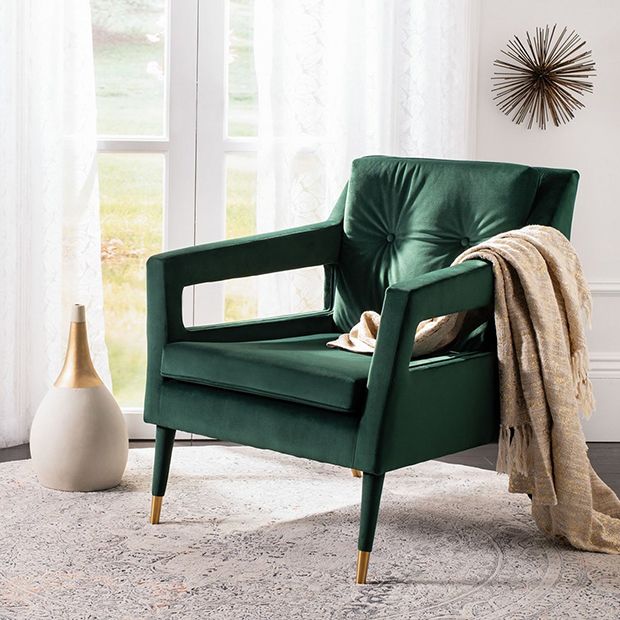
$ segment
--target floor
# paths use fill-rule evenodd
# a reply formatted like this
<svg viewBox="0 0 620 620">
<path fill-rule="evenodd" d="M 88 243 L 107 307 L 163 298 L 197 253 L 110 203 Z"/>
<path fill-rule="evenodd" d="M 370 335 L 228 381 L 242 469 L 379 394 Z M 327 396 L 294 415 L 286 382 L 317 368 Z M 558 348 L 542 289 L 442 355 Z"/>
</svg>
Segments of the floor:
<svg viewBox="0 0 620 620">
<path fill-rule="evenodd" d="M 161 526 L 148 526 L 148 490 L 153 449 L 130 449 L 131 466 L 120 489 L 90 494 L 42 492 L 27 460 L 0 464 L 0 617 L 29 620 L 41 618 L 210 618 L 220 620 L 252 620 L 337 618 L 341 620 L 471 618 L 620 620 L 620 566 L 616 555 L 577 552 L 560 542 L 547 539 L 528 515 L 529 499 L 506 493 L 506 477 L 487 470 L 433 461 L 390 474 L 381 513 L 377 551 L 371 555 L 368 587 L 354 585 L 356 527 L 359 522 L 360 480 L 353 479 L 347 469 L 243 447 L 176 447 L 174 454 L 174 496 L 165 500 Z"/>
<path fill-rule="evenodd" d="M 620 442 L 610 443 L 589 443 L 589 450 L 590 459 L 594 468 L 600 477 L 614 490 L 616 494 L 620 495 Z M 489 470 L 494 470 L 497 451 L 497 444 L 488 444 L 472 449 L 444 457 L 439 460 L 449 463 L 466 465 Z M 27 459 L 31 457 L 28 444 L 9 448 L 0 449 L 0 462 Z M 206 449 L 215 443 L 220 444 L 224 442 L 200 440 L 198 441 L 180 441 L 175 444 L 179 446 L 204 445 Z M 153 441 L 130 441 L 130 448 L 137 448 L 149 447 L 153 445 Z"/>
</svg>

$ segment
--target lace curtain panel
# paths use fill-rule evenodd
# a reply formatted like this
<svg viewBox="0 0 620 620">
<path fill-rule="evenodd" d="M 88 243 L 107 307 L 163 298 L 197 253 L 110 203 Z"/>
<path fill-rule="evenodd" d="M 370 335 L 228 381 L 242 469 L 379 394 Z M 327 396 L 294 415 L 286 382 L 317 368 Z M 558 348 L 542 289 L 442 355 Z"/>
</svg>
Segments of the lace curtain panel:
<svg viewBox="0 0 620 620">
<path fill-rule="evenodd" d="M 0 13 L 0 447 L 27 442 L 31 420 L 40 401 L 62 365 L 67 337 L 70 307 L 74 302 L 86 304 L 93 358 L 100 376 L 109 384 L 109 372 L 104 339 L 96 155 L 95 98 L 89 3 L 81 0 L 1 0 Z"/>
<path fill-rule="evenodd" d="M 425 157 L 465 158 L 471 154 L 472 117 L 476 61 L 475 2 L 464 0 L 299 0 L 256 0 L 254 38 L 259 112 L 257 198 L 257 225 L 260 232 L 300 225 L 326 218 L 348 178 L 351 160 L 370 153 Z M 259 284 L 259 315 L 266 316 L 322 307 L 322 269 L 269 276 Z"/>
</svg>

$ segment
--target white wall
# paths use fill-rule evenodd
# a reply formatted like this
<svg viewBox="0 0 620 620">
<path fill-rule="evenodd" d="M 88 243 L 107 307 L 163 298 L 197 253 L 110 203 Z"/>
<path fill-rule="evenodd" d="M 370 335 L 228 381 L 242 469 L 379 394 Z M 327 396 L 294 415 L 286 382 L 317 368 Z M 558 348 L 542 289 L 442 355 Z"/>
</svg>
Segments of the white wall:
<svg viewBox="0 0 620 620">
<path fill-rule="evenodd" d="M 517 2 L 506 0 L 481 0 L 480 7 L 476 159 L 506 161 L 536 165 L 577 169 L 581 173 L 572 238 L 581 258 L 594 295 L 593 327 L 590 337 L 592 376 L 598 407 L 591 420 L 585 424 L 587 439 L 594 441 L 620 441 L 620 224 L 620 30 L 620 2 L 599 0 L 524 0 Z M 585 109 L 579 111 L 570 123 L 557 128 L 552 125 L 545 131 L 517 126 L 499 111 L 491 97 L 493 63 L 512 36 L 554 23 L 576 30 L 586 41 L 596 63 L 597 74 L 594 80 L 594 93 L 584 95 Z"/>
</svg>

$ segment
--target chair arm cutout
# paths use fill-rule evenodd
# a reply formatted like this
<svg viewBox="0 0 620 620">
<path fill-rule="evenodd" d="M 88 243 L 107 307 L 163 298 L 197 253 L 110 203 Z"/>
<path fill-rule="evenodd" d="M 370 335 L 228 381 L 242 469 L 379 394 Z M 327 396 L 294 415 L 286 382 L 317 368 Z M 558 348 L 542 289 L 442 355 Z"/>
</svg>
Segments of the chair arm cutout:
<svg viewBox="0 0 620 620">
<path fill-rule="evenodd" d="M 390 289 L 406 293 L 409 298 L 410 312 L 414 312 L 418 319 L 422 320 L 456 312 L 465 311 L 484 306 L 493 301 L 493 274 L 491 265 L 483 260 L 468 260 L 463 263 L 427 273 L 407 281 L 398 282 L 390 288 L 386 294 L 386 304 Z"/>
<path fill-rule="evenodd" d="M 423 320 L 448 314 L 482 307 L 493 302 L 493 272 L 490 264 L 480 260 L 471 260 L 461 264 L 430 272 L 406 281 L 402 281 L 389 287 L 385 296 L 376 348 L 370 370 L 369 387 L 374 387 L 376 381 L 383 382 L 392 375 L 394 367 L 407 368 L 411 355 L 417 325 Z"/>
<path fill-rule="evenodd" d="M 264 274 L 312 266 L 337 263 L 342 227 L 341 221 L 332 219 L 321 223 L 271 233 L 195 246 L 153 255 L 147 262 L 147 320 L 149 340 L 163 343 L 183 339 L 190 333 L 182 323 L 182 288 L 196 284 Z"/>
</svg>

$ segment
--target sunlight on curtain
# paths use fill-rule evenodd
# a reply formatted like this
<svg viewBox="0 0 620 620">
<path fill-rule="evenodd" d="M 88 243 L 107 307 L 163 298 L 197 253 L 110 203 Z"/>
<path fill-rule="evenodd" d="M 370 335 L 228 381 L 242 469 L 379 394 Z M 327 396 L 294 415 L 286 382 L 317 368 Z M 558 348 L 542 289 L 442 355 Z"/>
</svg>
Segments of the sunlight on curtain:
<svg viewBox="0 0 620 620">
<path fill-rule="evenodd" d="M 41 398 L 61 368 L 67 336 L 70 306 L 74 303 L 85 303 L 93 359 L 101 378 L 109 384 L 109 373 L 104 340 L 97 183 L 94 80 L 89 3 L 82 0 L 3 0 L 0 4 L 0 402 L 0 447 L 27 442 L 30 423 Z"/>
<path fill-rule="evenodd" d="M 325 219 L 347 180 L 352 158 L 370 154 L 384 154 L 425 157 L 466 158 L 471 150 L 469 142 L 474 55 L 472 30 L 472 3 L 467 0 L 305 0 L 296 3 L 284 0 L 257 0 L 255 5 L 254 44 L 258 96 L 257 231 L 262 232 Z M 259 290 L 259 313 L 263 316 L 303 310 L 309 306 L 309 291 L 313 291 L 315 308 L 323 293 L 319 275 L 281 274 L 268 278 Z"/>
</svg>

